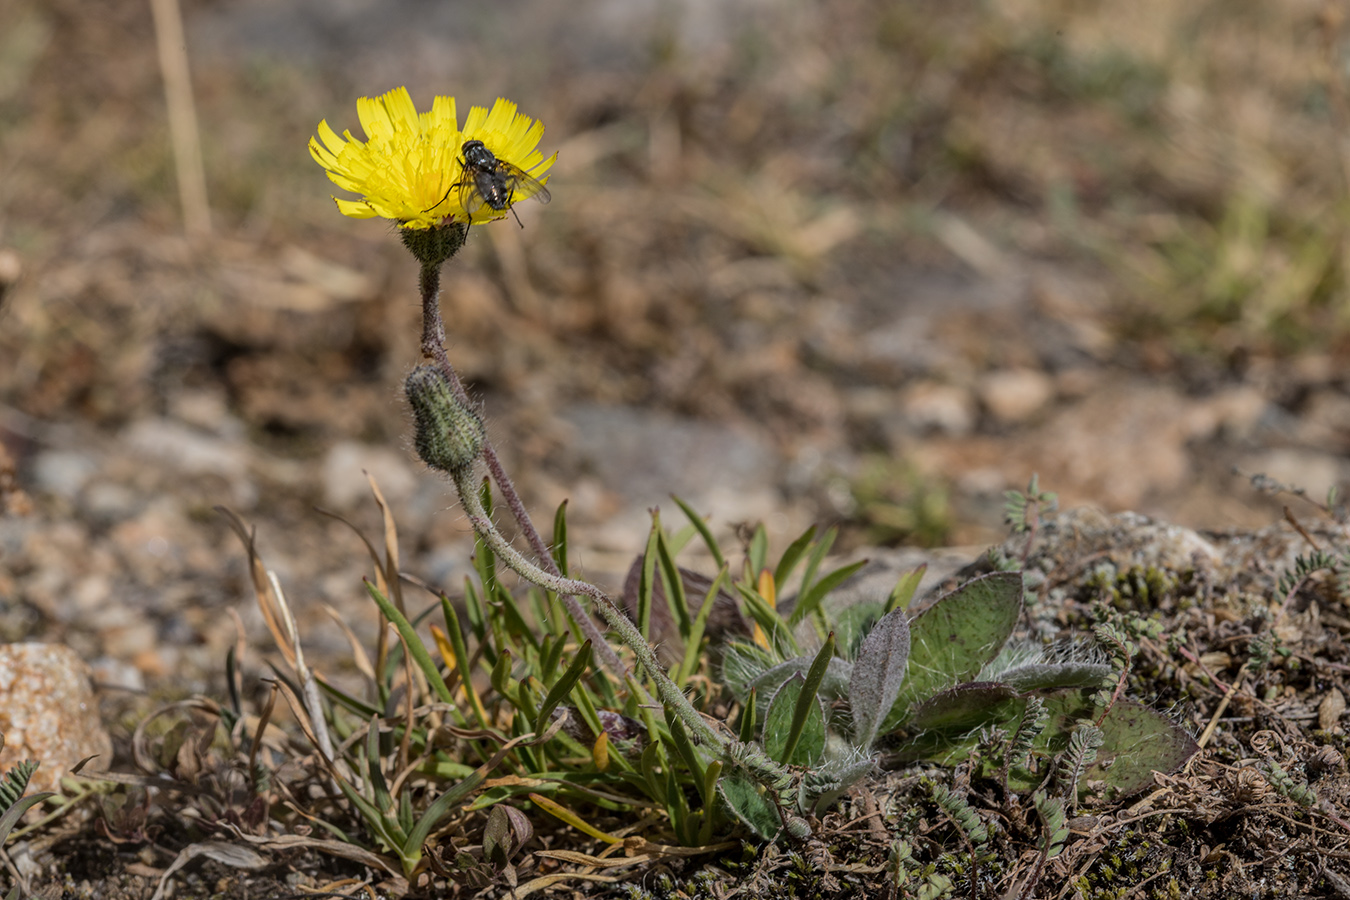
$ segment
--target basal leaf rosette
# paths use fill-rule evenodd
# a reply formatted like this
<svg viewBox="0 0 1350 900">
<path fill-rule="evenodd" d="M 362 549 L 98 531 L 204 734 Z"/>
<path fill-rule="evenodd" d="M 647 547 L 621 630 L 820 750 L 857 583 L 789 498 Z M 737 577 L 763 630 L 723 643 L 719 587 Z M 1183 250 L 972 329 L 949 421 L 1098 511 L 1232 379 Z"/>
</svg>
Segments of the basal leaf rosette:
<svg viewBox="0 0 1350 900">
<path fill-rule="evenodd" d="M 318 125 L 318 135 L 309 140 L 310 155 L 326 170 L 331 181 L 344 190 L 360 195 L 360 200 L 334 198 L 342 214 L 355 218 L 387 218 L 403 229 L 427 229 L 449 223 L 474 224 L 502 217 L 506 213 L 483 204 L 470 218 L 464 211 L 458 187 L 463 171 L 462 146 L 466 140 L 479 139 L 497 156 L 541 180 L 557 156 L 545 159 L 537 148 L 544 129 L 540 122 L 519 114 L 515 103 L 499 98 L 490 109 L 471 107 L 463 132 L 459 129 L 455 98 L 436 96 L 429 112 L 418 112 L 405 86 L 376 98 L 362 97 L 357 102 L 358 119 L 368 139 L 361 141 L 346 130 L 339 136 L 325 120 Z"/>
</svg>

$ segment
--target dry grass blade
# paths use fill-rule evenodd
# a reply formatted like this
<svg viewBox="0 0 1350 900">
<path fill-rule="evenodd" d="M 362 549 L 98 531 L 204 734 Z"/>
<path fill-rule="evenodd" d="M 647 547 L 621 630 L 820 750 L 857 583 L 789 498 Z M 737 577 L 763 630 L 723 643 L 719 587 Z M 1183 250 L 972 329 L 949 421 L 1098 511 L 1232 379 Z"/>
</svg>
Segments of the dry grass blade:
<svg viewBox="0 0 1350 900">
<path fill-rule="evenodd" d="M 366 472 L 366 476 L 372 492 L 383 518 L 385 545 L 385 557 L 383 569 L 380 573 L 381 580 L 377 586 L 395 605 L 398 610 L 406 615 L 406 609 L 403 602 L 401 587 L 401 581 L 398 576 L 400 556 L 399 555 L 396 524 L 392 513 L 373 476 Z"/>
<path fill-rule="evenodd" d="M 643 855 L 629 857 L 607 858 L 599 857 L 575 851 L 561 850 L 541 850 L 533 852 L 535 856 L 588 867 L 598 869 L 610 869 L 643 864 L 653 861 L 659 857 Z"/>
<path fill-rule="evenodd" d="M 373 684 L 377 683 L 376 674 L 368 655 L 355 634 L 341 613 L 329 604 L 324 603 L 321 607 L 339 627 L 347 638 L 352 652 L 352 662 L 363 675 Z"/>
<path fill-rule="evenodd" d="M 184 848 L 164 872 L 159 884 L 151 900 L 161 900 L 165 896 L 169 881 L 172 875 L 192 860 L 202 856 L 236 869 L 257 870 L 268 864 L 268 860 L 260 854 L 245 846 L 215 841 L 190 844 Z"/>
<path fill-rule="evenodd" d="M 224 506 L 216 506 L 216 511 L 222 515 L 243 544 L 248 558 L 249 572 L 260 611 L 277 647 L 293 671 L 297 664 L 296 654 L 294 648 L 297 643 L 292 621 L 273 591 L 275 584 L 257 551 L 255 531 L 246 525 L 238 515 Z"/>
<path fill-rule="evenodd" d="M 284 835 L 273 837 L 250 835 L 227 823 L 224 825 L 239 839 L 265 850 L 274 851 L 284 851 L 300 849 L 311 849 L 333 856 L 350 860 L 387 873 L 402 881 L 401 873 L 397 868 L 391 867 L 390 861 L 372 852 L 355 845 L 333 840 L 328 840 L 296 835 Z"/>
<path fill-rule="evenodd" d="M 319 753 L 322 762 L 334 778 L 345 777 L 338 767 L 347 768 L 341 758 L 333 753 L 330 745 L 327 750 L 322 749 L 319 735 L 314 726 L 306 706 L 294 692 L 284 681 L 278 680 L 273 682 L 285 698 L 300 728 L 309 742 Z M 327 734 L 326 726 L 323 732 L 326 741 Z"/>
<path fill-rule="evenodd" d="M 575 879 L 595 883 L 613 883 L 619 881 L 619 877 L 582 873 L 557 873 L 533 879 L 515 889 L 514 894 L 515 898 L 523 898 L 553 885 Z"/>
<path fill-rule="evenodd" d="M 200 135 L 194 106 L 182 17 L 177 0 L 152 0 L 151 6 L 161 69 L 165 83 L 166 102 L 177 178 L 186 232 L 193 236 L 205 236 L 211 234 L 211 223 Z"/>
</svg>

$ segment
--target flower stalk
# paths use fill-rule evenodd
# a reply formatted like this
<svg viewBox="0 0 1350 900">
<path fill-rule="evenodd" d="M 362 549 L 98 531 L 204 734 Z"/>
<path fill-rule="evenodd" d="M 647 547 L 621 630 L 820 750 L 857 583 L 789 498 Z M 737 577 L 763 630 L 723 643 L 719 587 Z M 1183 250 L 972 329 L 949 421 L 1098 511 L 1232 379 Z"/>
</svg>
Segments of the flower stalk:
<svg viewBox="0 0 1350 900">
<path fill-rule="evenodd" d="M 423 310 L 423 330 L 421 345 L 423 356 L 431 361 L 444 377 L 457 401 L 467 409 L 472 409 L 473 405 L 444 348 L 445 332 L 439 304 L 440 263 L 423 262 L 420 279 Z M 494 483 L 533 551 L 548 575 L 555 578 L 562 577 L 550 552 L 489 440 L 483 440 L 480 454 Z M 594 648 L 603 665 L 617 677 L 622 677 L 623 664 L 598 627 L 576 599 L 576 591 L 559 591 L 565 608 Z M 471 490 L 472 499 L 477 503 L 477 493 Z M 461 488 L 461 500 L 467 504 Z"/>
</svg>

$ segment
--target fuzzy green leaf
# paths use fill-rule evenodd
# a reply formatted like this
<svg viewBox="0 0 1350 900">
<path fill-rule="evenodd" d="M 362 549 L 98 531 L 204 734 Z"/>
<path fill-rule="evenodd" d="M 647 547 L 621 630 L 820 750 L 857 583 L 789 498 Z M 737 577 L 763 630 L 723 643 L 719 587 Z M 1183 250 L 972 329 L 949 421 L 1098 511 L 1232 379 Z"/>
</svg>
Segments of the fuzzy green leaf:
<svg viewBox="0 0 1350 900">
<path fill-rule="evenodd" d="M 906 611 L 896 609 L 879 620 L 863 642 L 853 666 L 849 683 L 849 699 L 852 709 L 855 746 L 869 748 L 877 736 L 883 721 L 893 706 L 902 689 L 910 656 L 911 640 L 909 620 Z"/>
<path fill-rule="evenodd" d="M 1146 788 L 1151 782 L 1152 771 L 1175 772 L 1199 747 L 1185 730 L 1161 714 L 1135 701 L 1117 700 L 1100 725 L 1104 738 L 1093 765 L 1084 773 L 1081 785 L 1102 781 L 1121 798 Z M 1043 759 L 1064 751 L 1079 720 L 1100 713 L 1091 698 L 1091 691 L 1068 690 L 1042 695 L 1050 719 L 1032 751 Z M 1014 769 L 1009 776 L 1009 788 L 1013 790 L 1031 790 L 1041 782 L 1038 775 Z"/>
<path fill-rule="evenodd" d="M 1108 664 L 1081 662 L 1042 663 L 1020 666 L 1006 671 L 997 676 L 997 681 L 1024 693 L 1036 690 L 1067 688 L 1098 688 L 1104 679 L 1114 674 L 1113 668 Z"/>
<path fill-rule="evenodd" d="M 717 783 L 719 792 L 735 816 L 762 840 L 771 841 L 777 836 L 783 824 L 777 808 L 767 795 L 765 789 L 740 771 L 734 770 L 723 774 Z"/>
<path fill-rule="evenodd" d="M 910 620 L 911 644 L 908 678 L 880 729 L 883 733 L 903 722 L 911 706 L 943 690 L 974 678 L 988 661 L 994 658 L 1010 636 L 1022 607 L 1022 575 L 1018 572 L 1000 572 L 973 579 L 937 601 Z"/>
<path fill-rule="evenodd" d="M 895 759 L 906 761 L 924 760 L 946 765 L 956 764 L 967 758 L 982 729 L 1008 725 L 1022 716 L 1027 700 L 1005 685 L 988 682 L 972 682 L 959 685 L 935 695 L 914 708 L 904 727 L 906 736 L 895 750 Z"/>
</svg>

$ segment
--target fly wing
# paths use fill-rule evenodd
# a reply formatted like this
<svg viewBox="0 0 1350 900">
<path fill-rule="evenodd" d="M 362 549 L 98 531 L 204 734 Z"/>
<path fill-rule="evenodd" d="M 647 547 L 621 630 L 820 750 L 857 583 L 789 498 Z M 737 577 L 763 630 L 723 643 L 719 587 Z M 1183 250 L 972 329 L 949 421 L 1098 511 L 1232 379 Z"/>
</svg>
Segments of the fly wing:
<svg viewBox="0 0 1350 900">
<path fill-rule="evenodd" d="M 470 217 L 487 202 L 483 193 L 479 190 L 471 173 L 467 171 L 458 184 L 460 205 L 464 209 L 466 216 Z"/>
<path fill-rule="evenodd" d="M 498 160 L 498 171 L 503 177 L 511 203 L 532 198 L 546 205 L 551 199 L 551 194 L 544 185 L 513 164 Z"/>
</svg>

